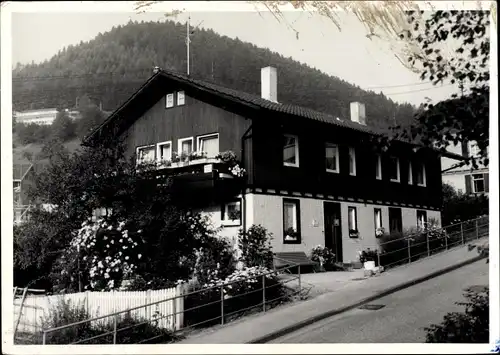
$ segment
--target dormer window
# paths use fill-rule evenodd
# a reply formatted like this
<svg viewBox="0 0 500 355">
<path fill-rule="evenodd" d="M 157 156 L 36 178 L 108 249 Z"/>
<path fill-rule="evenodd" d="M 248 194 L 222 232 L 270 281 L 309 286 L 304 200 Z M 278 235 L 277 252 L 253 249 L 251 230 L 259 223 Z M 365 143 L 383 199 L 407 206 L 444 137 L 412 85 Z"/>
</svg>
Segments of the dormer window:
<svg viewBox="0 0 500 355">
<path fill-rule="evenodd" d="M 174 107 L 174 93 L 171 93 L 166 95 L 166 108 L 169 108 Z"/>
</svg>

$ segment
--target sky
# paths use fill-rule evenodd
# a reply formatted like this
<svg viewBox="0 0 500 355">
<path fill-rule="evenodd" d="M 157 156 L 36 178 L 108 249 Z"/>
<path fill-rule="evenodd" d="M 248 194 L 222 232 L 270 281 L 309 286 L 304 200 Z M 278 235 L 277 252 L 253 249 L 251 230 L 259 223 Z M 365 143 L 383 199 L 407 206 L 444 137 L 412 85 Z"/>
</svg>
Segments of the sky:
<svg viewBox="0 0 500 355">
<path fill-rule="evenodd" d="M 269 12 L 243 11 L 218 11 L 213 7 L 208 9 L 200 7 L 192 6 L 187 11 L 172 19 L 184 23 L 189 15 L 192 25 L 212 29 L 217 33 L 268 48 L 283 55 L 314 67 L 330 75 L 336 76 L 360 87 L 383 93 L 397 102 L 409 102 L 417 106 L 429 97 L 433 102 L 445 99 L 458 90 L 456 86 L 436 86 L 421 81 L 417 75 L 406 68 L 398 61 L 387 43 L 380 40 L 367 39 L 365 27 L 351 15 L 341 16 L 341 31 L 327 18 L 305 12 L 288 12 L 284 15 L 292 29 L 283 21 L 279 22 Z M 88 5 L 87 12 L 76 12 L 76 6 L 57 12 L 52 11 L 29 13 L 23 12 L 13 13 L 12 22 L 12 64 L 38 62 L 48 59 L 66 46 L 93 39 L 98 33 L 108 31 L 114 26 L 125 24 L 130 20 L 145 21 L 165 21 L 165 13 L 153 8 L 154 12 L 140 13 L 134 12 L 133 3 L 129 1 L 128 6 L 120 7 L 121 11 L 101 11 Z M 182 4 L 175 8 L 181 8 L 187 4 Z"/>
</svg>

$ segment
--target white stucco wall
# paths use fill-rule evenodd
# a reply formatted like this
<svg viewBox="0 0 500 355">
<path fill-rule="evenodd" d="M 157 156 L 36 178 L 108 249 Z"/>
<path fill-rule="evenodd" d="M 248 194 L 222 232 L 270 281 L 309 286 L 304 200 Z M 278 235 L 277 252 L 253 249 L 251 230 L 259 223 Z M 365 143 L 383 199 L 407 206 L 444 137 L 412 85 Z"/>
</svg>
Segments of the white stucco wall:
<svg viewBox="0 0 500 355">
<path fill-rule="evenodd" d="M 208 216 L 211 226 L 216 229 L 220 228 L 217 234 L 220 237 L 224 237 L 228 239 L 234 246 L 236 242 L 239 230 L 241 229 L 241 225 L 237 226 L 224 226 L 222 222 L 221 215 L 221 206 L 211 206 L 197 211 L 203 216 Z"/>
<path fill-rule="evenodd" d="M 318 245 L 325 245 L 323 200 L 293 196 L 286 197 L 300 199 L 301 244 L 283 244 L 283 196 L 256 194 L 246 195 L 247 205 L 247 228 L 253 223 L 260 224 L 273 234 L 272 246 L 274 252 L 302 251 L 309 255 L 312 248 Z M 375 235 L 375 227 L 374 208 L 380 208 L 382 212 L 382 225 L 388 232 L 389 222 L 388 206 L 371 204 L 366 204 L 347 201 L 327 201 L 331 202 L 338 202 L 341 206 L 343 257 L 344 262 L 358 261 L 358 251 L 378 248 L 378 240 Z M 349 238 L 347 218 L 349 206 L 356 207 L 359 238 Z M 417 227 L 416 215 L 416 209 L 410 208 L 402 208 L 402 216 L 403 228 Z M 440 212 L 427 210 L 428 219 L 435 218 L 440 221 Z"/>
</svg>

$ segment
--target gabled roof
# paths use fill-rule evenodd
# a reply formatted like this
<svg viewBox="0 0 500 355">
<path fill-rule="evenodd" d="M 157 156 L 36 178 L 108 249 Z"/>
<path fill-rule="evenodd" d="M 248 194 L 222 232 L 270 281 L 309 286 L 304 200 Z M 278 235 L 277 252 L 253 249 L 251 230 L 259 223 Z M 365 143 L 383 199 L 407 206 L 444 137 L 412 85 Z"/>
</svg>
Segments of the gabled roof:
<svg viewBox="0 0 500 355">
<path fill-rule="evenodd" d="M 133 104 L 138 100 L 147 96 L 145 92 L 157 83 L 164 79 L 172 80 L 189 87 L 204 91 L 217 96 L 222 97 L 251 108 L 263 109 L 297 117 L 321 122 L 374 135 L 383 135 L 383 132 L 371 127 L 354 122 L 348 119 L 340 119 L 329 114 L 320 112 L 307 108 L 291 104 L 277 103 L 261 98 L 260 96 L 220 86 L 216 84 L 201 80 L 195 79 L 183 74 L 167 70 L 159 70 L 151 77 L 121 106 L 116 110 L 99 126 L 88 136 L 84 138 L 83 144 L 90 144 L 98 134 L 98 132 L 120 117 L 127 117 L 126 111 L 128 106 Z M 449 156 L 455 160 L 458 156 Z"/>
</svg>

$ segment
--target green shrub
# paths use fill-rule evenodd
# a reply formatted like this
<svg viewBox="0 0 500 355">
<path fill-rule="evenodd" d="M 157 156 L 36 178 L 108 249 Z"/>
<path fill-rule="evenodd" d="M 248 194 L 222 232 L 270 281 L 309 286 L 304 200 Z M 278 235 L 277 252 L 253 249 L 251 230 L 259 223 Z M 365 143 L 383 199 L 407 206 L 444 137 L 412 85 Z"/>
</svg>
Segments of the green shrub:
<svg viewBox="0 0 500 355">
<path fill-rule="evenodd" d="M 198 250 L 196 262 L 194 269 L 194 275 L 200 284 L 205 284 L 215 277 L 224 279 L 235 271 L 235 267 L 236 261 L 234 255 L 233 249 L 227 239 L 213 237 L 206 240 L 204 246 Z"/>
<path fill-rule="evenodd" d="M 335 260 L 335 255 L 331 249 L 319 245 L 312 249 L 311 256 L 311 260 L 323 266 L 326 271 L 333 271 L 336 269 L 335 264 L 336 258 Z"/>
<path fill-rule="evenodd" d="M 69 344 L 73 343 L 86 344 L 113 344 L 113 334 L 104 335 L 105 333 L 112 332 L 114 328 L 112 319 L 108 318 L 104 320 L 99 320 L 92 324 L 89 322 L 59 330 L 47 333 L 46 338 L 46 344 Z M 146 321 L 145 319 L 132 317 L 130 313 L 126 313 L 119 316 L 117 320 L 117 330 L 128 328 L 121 331 L 117 331 L 116 336 L 116 344 L 132 344 L 147 343 L 150 338 L 154 343 L 163 342 L 169 342 L 179 339 L 171 331 L 155 326 L 154 321 L 149 323 L 139 324 Z M 42 318 L 42 325 L 43 329 L 49 329 L 89 319 L 90 317 L 87 313 L 83 305 L 75 305 L 69 300 L 61 298 L 55 307 L 52 307 L 48 314 Z M 42 333 L 37 333 L 34 338 L 34 343 L 42 344 Z"/>
<path fill-rule="evenodd" d="M 426 343 L 489 343 L 489 291 L 486 286 L 484 289 L 479 291 L 469 290 L 464 294 L 467 302 L 457 302 L 457 304 L 465 307 L 465 311 L 461 313 L 459 312 L 452 312 L 445 315 L 442 323 L 437 325 L 435 324 L 425 328 L 426 332 Z"/>
<path fill-rule="evenodd" d="M 359 256 L 359 260 L 362 264 L 368 261 L 374 261 L 376 266 L 378 266 L 378 259 L 377 252 L 376 250 L 372 250 L 369 248 L 367 248 L 367 250 L 362 251 Z"/>
<path fill-rule="evenodd" d="M 268 232 L 265 228 L 260 225 L 253 225 L 249 227 L 247 231 L 240 230 L 238 237 L 238 244 L 241 250 L 241 255 L 240 260 L 246 267 L 260 266 L 269 268 L 273 268 L 273 254 L 271 244 L 272 234 Z"/>
</svg>

